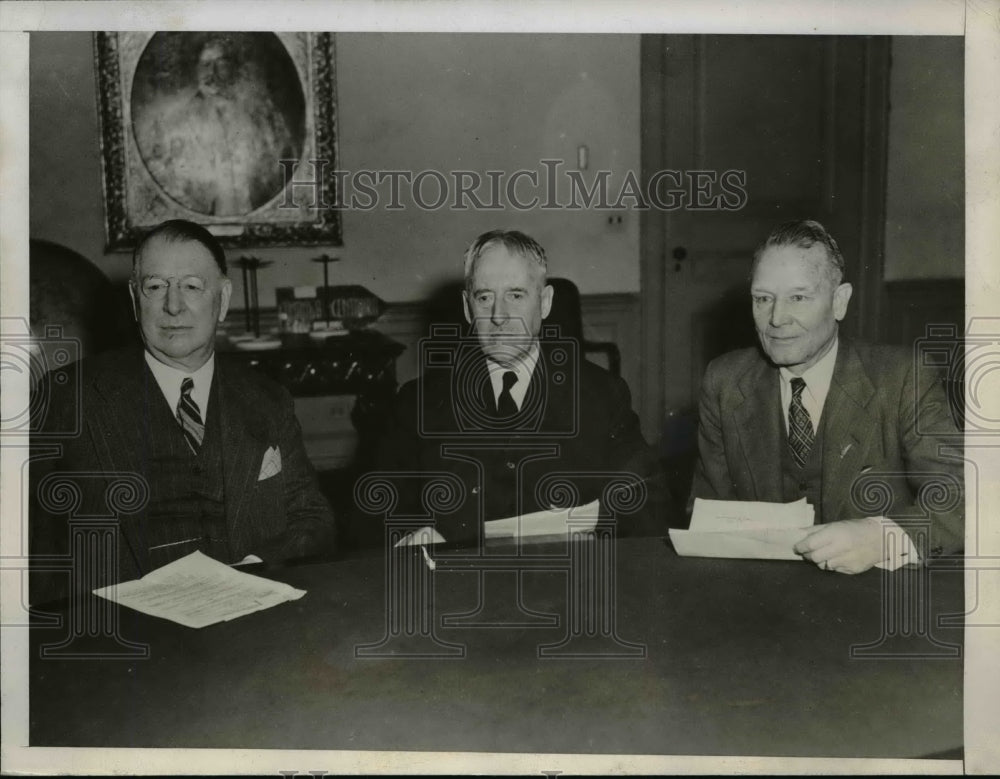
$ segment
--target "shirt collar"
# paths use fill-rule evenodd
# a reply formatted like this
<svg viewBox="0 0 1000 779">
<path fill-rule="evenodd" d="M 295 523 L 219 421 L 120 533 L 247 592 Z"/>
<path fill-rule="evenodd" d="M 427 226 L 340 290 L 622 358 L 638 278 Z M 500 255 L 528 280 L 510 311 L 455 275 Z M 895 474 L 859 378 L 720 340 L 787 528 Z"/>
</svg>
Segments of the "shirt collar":
<svg viewBox="0 0 1000 779">
<path fill-rule="evenodd" d="M 203 422 L 207 417 L 209 393 L 214 374 L 215 359 L 214 352 L 201 367 L 192 373 L 175 368 L 159 361 L 148 351 L 144 351 L 144 357 L 154 377 L 172 412 L 176 410 L 180 398 L 181 384 L 184 378 L 192 378 L 194 382 L 194 387 L 192 391 L 192 398 L 198 406 Z"/>
<path fill-rule="evenodd" d="M 510 390 L 512 397 L 519 408 L 527 390 L 532 376 L 538 361 L 540 352 L 538 343 L 536 340 L 529 349 L 524 359 L 519 361 L 513 366 L 504 366 L 491 360 L 486 360 L 494 393 L 494 399 L 498 399 L 503 388 L 502 377 L 507 371 L 513 371 L 517 374 L 518 380 Z"/>
<path fill-rule="evenodd" d="M 834 371 L 839 345 L 839 339 L 835 337 L 834 343 L 824 356 L 815 364 L 798 376 L 804 380 L 807 388 L 819 402 L 820 406 L 828 393 Z M 791 380 L 798 377 L 785 367 L 780 367 L 779 371 L 783 387 L 790 387 Z"/>
</svg>

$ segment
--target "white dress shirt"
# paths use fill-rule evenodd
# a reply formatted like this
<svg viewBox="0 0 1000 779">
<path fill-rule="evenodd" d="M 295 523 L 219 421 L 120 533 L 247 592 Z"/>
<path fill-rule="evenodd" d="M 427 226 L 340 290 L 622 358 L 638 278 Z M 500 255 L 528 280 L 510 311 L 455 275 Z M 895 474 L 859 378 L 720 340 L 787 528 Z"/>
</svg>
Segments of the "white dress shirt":
<svg viewBox="0 0 1000 779">
<path fill-rule="evenodd" d="M 499 403 L 499 397 L 503 390 L 503 375 L 509 371 L 514 371 L 517 375 L 517 381 L 510 389 L 510 394 L 516 406 L 520 410 L 539 357 L 539 347 L 536 341 L 530 348 L 524 359 L 519 361 L 513 366 L 507 367 L 488 359 L 488 368 L 494 395 L 495 402 Z"/>
<path fill-rule="evenodd" d="M 193 379 L 194 385 L 191 395 L 198 407 L 203 424 L 207 421 L 208 403 L 211 385 L 214 374 L 214 353 L 203 366 L 193 373 L 188 373 L 158 361 L 153 355 L 145 351 L 145 359 L 152 372 L 155 379 L 172 412 L 175 416 L 180 398 L 182 381 L 189 377 Z"/>
<path fill-rule="evenodd" d="M 801 396 L 803 406 L 809 415 L 813 425 L 814 434 L 818 430 L 823 408 L 831 385 L 839 344 L 836 338 L 831 348 L 817 363 L 802 373 L 798 378 L 802 378 L 806 383 Z M 892 520 L 886 517 L 871 517 L 877 521 L 888 524 L 888 534 L 892 539 L 887 539 L 887 558 L 876 564 L 877 567 L 894 570 L 905 564 L 919 562 L 919 556 L 913 542 L 902 528 Z M 788 426 L 789 407 L 792 397 L 791 380 L 797 376 L 782 366 L 779 370 L 780 380 L 782 410 L 787 432 Z"/>
<path fill-rule="evenodd" d="M 792 396 L 790 383 L 793 378 L 802 378 L 806 383 L 801 396 L 803 406 L 808 413 L 812 422 L 814 435 L 818 430 L 821 414 L 830 386 L 835 366 L 839 342 L 835 339 L 833 344 L 826 354 L 815 364 L 798 377 L 785 367 L 779 369 L 781 384 L 781 397 L 783 414 L 787 433 L 788 429 L 788 411 Z"/>
</svg>

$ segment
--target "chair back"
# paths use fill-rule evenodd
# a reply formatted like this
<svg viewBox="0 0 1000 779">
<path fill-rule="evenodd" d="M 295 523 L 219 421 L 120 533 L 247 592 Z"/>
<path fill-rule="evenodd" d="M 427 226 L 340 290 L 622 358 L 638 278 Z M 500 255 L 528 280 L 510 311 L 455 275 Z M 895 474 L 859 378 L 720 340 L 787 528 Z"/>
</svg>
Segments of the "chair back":
<svg viewBox="0 0 1000 779">
<path fill-rule="evenodd" d="M 572 339 L 577 343 L 580 354 L 597 353 L 603 354 L 608 369 L 616 375 L 620 375 L 621 357 L 616 344 L 605 342 L 600 343 L 587 341 L 584 337 L 581 298 L 579 291 L 574 282 L 566 278 L 550 277 L 547 282 L 553 287 L 553 304 L 545 325 L 557 325 L 560 338 Z M 472 336 L 471 328 L 465 318 L 461 295 L 463 282 L 458 281 L 445 284 L 429 299 L 425 307 L 424 333 L 428 336 L 447 340 L 454 337 L 455 332 L 464 337 Z"/>
<path fill-rule="evenodd" d="M 29 249 L 29 320 L 33 341 L 43 355 L 46 351 L 46 344 L 54 339 L 60 339 L 71 345 L 74 359 L 123 344 L 129 336 L 134 336 L 126 290 L 112 283 L 99 268 L 82 255 L 64 246 L 47 241 L 31 239 Z"/>
</svg>

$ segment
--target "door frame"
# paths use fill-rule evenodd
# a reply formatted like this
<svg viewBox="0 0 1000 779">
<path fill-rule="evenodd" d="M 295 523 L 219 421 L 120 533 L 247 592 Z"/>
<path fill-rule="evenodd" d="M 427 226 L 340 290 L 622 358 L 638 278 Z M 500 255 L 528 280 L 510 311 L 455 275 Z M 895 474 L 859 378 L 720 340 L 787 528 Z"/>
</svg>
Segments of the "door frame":
<svg viewBox="0 0 1000 779">
<path fill-rule="evenodd" d="M 881 337 L 881 313 L 885 305 L 885 290 L 883 281 L 890 64 L 890 38 L 886 36 L 867 36 L 864 41 L 862 134 L 863 141 L 860 192 L 855 214 L 860 226 L 859 257 L 848 260 L 850 278 L 855 287 L 852 302 L 854 326 L 848 334 L 865 340 L 876 341 Z M 666 367 L 663 358 L 667 328 L 667 313 L 663 304 L 668 275 L 667 212 L 653 208 L 640 212 L 640 418 L 646 439 L 655 445 L 659 443 L 665 412 Z M 642 180 L 649 181 L 656 172 L 667 168 L 670 157 L 667 133 L 660 131 L 667 120 L 667 35 L 645 33 L 640 40 L 640 133 Z M 754 247 L 747 247 L 748 256 Z"/>
</svg>

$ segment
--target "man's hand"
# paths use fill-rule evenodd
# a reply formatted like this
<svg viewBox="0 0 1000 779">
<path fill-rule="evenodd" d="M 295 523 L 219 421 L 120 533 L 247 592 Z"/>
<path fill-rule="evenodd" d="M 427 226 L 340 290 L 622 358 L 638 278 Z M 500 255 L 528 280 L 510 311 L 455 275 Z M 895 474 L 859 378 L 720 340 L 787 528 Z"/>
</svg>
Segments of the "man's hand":
<svg viewBox="0 0 1000 779">
<path fill-rule="evenodd" d="M 822 569 L 851 574 L 862 573 L 883 559 L 883 532 L 881 520 L 874 518 L 864 518 L 839 521 L 813 527 L 805 538 L 795 545 L 794 552 L 817 565 Z"/>
</svg>

